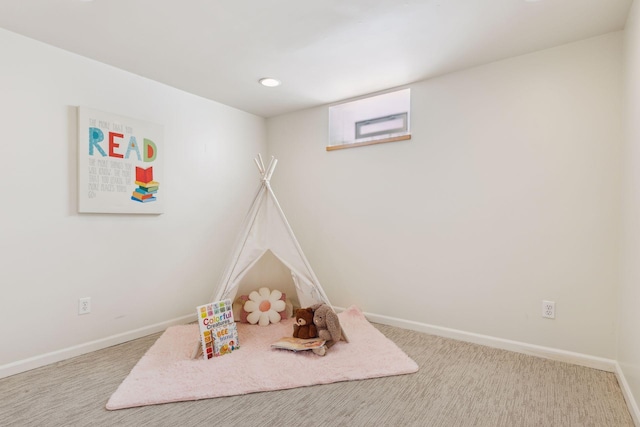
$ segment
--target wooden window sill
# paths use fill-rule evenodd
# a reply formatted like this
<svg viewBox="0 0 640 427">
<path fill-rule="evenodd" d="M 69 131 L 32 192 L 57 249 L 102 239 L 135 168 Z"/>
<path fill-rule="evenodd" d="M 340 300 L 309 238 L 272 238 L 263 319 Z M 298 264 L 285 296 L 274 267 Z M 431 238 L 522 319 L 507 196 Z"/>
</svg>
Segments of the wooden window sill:
<svg viewBox="0 0 640 427">
<path fill-rule="evenodd" d="M 365 146 L 384 143 L 402 141 L 411 139 L 411 134 L 394 137 L 375 140 L 363 142 L 359 142 L 349 143 L 339 145 L 327 146 L 325 151 L 331 151 L 349 148 L 352 148 Z"/>
</svg>

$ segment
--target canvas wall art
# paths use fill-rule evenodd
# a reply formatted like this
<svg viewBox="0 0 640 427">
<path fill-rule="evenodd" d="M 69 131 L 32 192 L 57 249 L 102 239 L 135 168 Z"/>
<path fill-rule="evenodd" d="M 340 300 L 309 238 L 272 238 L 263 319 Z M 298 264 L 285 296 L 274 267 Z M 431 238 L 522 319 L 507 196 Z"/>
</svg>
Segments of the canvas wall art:
<svg viewBox="0 0 640 427">
<path fill-rule="evenodd" d="M 162 214 L 164 208 L 163 127 L 157 124 L 78 106 L 78 197 L 80 213 L 120 213 L 143 214 Z"/>
</svg>

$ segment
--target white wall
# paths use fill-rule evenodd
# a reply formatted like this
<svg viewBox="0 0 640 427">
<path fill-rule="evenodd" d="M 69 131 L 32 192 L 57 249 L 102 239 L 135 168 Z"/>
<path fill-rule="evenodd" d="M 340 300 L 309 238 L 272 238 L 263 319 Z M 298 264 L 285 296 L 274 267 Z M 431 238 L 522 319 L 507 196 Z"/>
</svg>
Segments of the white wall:
<svg viewBox="0 0 640 427">
<path fill-rule="evenodd" d="M 3 59 L 0 63 L 0 112 L 4 118 L 0 148 L 2 205 L 0 212 L 0 334 L 3 338 L 0 369 L 39 356 L 112 337 L 123 337 L 190 316 L 194 306 L 210 296 L 256 185 L 256 173 L 250 159 L 267 148 L 280 159 L 272 184 L 302 245 L 333 303 L 340 306 L 358 305 L 366 311 L 408 320 L 615 359 L 621 182 L 621 109 L 622 33 L 616 33 L 412 84 L 412 141 L 327 152 L 327 107 L 319 107 L 267 120 L 262 119 L 28 39 L 0 29 Z M 75 110 L 78 104 L 165 125 L 167 212 L 161 216 L 77 215 Z M 640 271 L 633 263 L 640 241 L 628 235 L 639 228 L 640 192 L 629 175 L 625 189 L 627 204 L 625 254 L 618 354 L 637 397 L 640 393 L 637 338 L 638 315 L 633 310 L 639 292 L 633 281 Z M 627 75 L 637 74 L 637 25 L 626 31 Z M 633 139 L 640 129 L 630 123 L 625 152 L 629 171 L 638 170 L 640 155 Z M 540 318 L 542 298 L 557 301 L 557 320 Z M 77 316 L 77 298 L 92 296 L 92 314 Z M 141 268 L 140 253 L 153 260 L 150 268 Z M 640 99 L 631 96 L 628 103 L 631 113 Z"/>
<path fill-rule="evenodd" d="M 266 120 L 270 152 L 281 160 L 272 184 L 306 253 L 333 304 L 345 307 L 355 303 L 367 312 L 605 358 L 615 358 L 620 201 L 622 33 L 618 32 L 412 84 L 412 141 L 327 152 L 327 107 L 314 108 Z M 541 318 L 541 300 L 555 300 L 557 315 L 555 321 Z"/>
<path fill-rule="evenodd" d="M 624 69 L 625 143 L 623 152 L 625 163 L 624 189 L 623 196 L 624 214 L 622 240 L 622 270 L 619 305 L 619 337 L 617 351 L 618 361 L 630 392 L 634 396 L 635 414 L 640 414 L 640 348 L 640 188 L 640 115 L 640 5 L 635 1 L 630 11 L 625 29 L 624 47 L 625 63 Z"/>
<path fill-rule="evenodd" d="M 0 215 L 0 309 L 0 368 L 32 358 L 114 336 L 164 323 L 195 314 L 195 306 L 208 300 L 227 260 L 229 247 L 233 242 L 259 179 L 251 159 L 259 152 L 266 153 L 265 119 L 201 98 L 0 29 L 0 115 L 2 119 L 0 150 L 0 189 L 2 196 Z M 76 190 L 76 113 L 74 107 L 80 105 L 164 125 L 165 172 L 163 186 L 166 195 L 165 214 L 158 216 L 78 214 Z M 92 297 L 92 314 L 77 316 L 78 297 Z"/>
</svg>

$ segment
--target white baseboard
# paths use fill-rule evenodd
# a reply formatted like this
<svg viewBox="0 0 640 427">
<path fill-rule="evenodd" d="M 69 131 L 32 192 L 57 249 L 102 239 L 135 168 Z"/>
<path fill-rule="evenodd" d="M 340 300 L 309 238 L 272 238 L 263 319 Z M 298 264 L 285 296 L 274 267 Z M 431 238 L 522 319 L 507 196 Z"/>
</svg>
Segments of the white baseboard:
<svg viewBox="0 0 640 427">
<path fill-rule="evenodd" d="M 616 360 L 597 357 L 589 355 L 515 341 L 448 328 L 371 313 L 363 312 L 367 319 L 372 322 L 430 334 L 443 337 L 487 346 L 545 358 L 615 373 L 629 411 L 636 426 L 640 427 L 640 410 L 621 368 Z M 346 309 L 339 307 L 334 307 L 337 313 Z"/>
<path fill-rule="evenodd" d="M 155 333 L 163 331 L 170 326 L 189 323 L 196 320 L 195 314 L 173 319 L 141 328 L 85 343 L 48 353 L 17 361 L 0 366 L 0 378 L 3 378 L 70 358 L 109 347 L 149 335 Z"/>
<path fill-rule="evenodd" d="M 627 381 L 623 371 L 620 365 L 616 361 L 616 368 L 615 372 L 624 397 L 631 415 L 636 426 L 640 426 L 640 410 L 629 385 Z"/>
<path fill-rule="evenodd" d="M 372 313 L 362 312 L 370 321 L 387 325 L 453 339 L 521 353 L 574 364 L 610 372 L 616 372 L 617 362 L 614 360 L 573 352 L 489 336 L 407 320 Z M 339 307 L 334 307 L 337 313 L 346 309 Z"/>
</svg>

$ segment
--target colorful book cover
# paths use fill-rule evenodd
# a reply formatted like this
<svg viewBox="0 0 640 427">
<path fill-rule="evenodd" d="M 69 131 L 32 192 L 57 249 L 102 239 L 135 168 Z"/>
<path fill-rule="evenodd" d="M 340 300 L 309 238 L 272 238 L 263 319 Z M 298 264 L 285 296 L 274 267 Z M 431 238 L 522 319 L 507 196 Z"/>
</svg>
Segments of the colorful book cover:
<svg viewBox="0 0 640 427">
<path fill-rule="evenodd" d="M 233 318 L 232 303 L 230 299 L 226 299 L 197 307 L 198 321 L 203 359 L 208 359 L 230 353 L 239 348 L 239 343 L 236 325 Z"/>
<path fill-rule="evenodd" d="M 239 343 L 237 329 L 235 322 L 234 323 L 213 329 L 211 333 L 213 340 L 213 357 L 221 356 L 230 353 L 239 347 Z M 206 359 L 210 358 L 208 355 Z"/>
<path fill-rule="evenodd" d="M 145 169 L 140 167 L 136 167 L 136 181 L 147 183 L 153 181 L 153 167 L 150 167 Z"/>
</svg>

